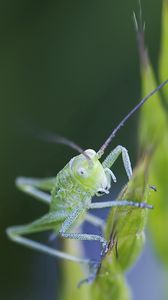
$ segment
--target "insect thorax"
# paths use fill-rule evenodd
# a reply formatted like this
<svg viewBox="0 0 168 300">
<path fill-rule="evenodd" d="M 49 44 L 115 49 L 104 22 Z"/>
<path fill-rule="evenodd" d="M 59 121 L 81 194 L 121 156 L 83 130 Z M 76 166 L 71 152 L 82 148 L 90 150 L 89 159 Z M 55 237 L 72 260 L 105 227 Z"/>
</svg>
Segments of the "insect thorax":
<svg viewBox="0 0 168 300">
<path fill-rule="evenodd" d="M 51 195 L 51 205 L 50 209 L 52 210 L 67 209 L 71 211 L 74 207 L 81 205 L 86 208 L 91 201 L 92 196 L 93 197 L 94 193 L 89 188 L 85 187 L 77 180 L 72 176 L 69 163 L 57 174 L 55 184 L 52 190 Z"/>
</svg>

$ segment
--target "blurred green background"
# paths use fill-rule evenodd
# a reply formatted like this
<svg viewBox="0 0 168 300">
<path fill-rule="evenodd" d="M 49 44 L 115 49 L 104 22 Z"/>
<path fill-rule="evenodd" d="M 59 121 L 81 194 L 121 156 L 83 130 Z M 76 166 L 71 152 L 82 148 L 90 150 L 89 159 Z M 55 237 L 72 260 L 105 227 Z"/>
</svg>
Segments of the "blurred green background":
<svg viewBox="0 0 168 300">
<path fill-rule="evenodd" d="M 0 211 L 1 238 L 0 255 L 0 295 L 3 300 L 14 299 L 34 300 L 43 299 L 51 300 L 55 299 L 58 266 L 54 259 L 39 254 L 17 245 L 7 240 L 4 229 L 10 225 L 26 223 L 40 216 L 46 211 L 46 207 L 17 190 L 14 183 L 15 179 L 18 175 L 37 177 L 55 175 L 75 153 L 70 149 L 63 146 L 53 145 L 39 141 L 28 134 L 25 128 L 37 127 L 61 134 L 77 142 L 81 147 L 98 149 L 109 133 L 140 98 L 140 84 L 139 65 L 136 41 L 132 17 L 133 10 L 138 11 L 138 4 L 136 0 L 119 1 L 108 0 L 70 1 L 66 0 L 58 1 L 24 1 L 0 0 L 0 29 L 1 33 L 0 54 L 0 136 L 1 140 L 0 161 L 1 182 Z M 142 5 L 144 18 L 146 22 L 146 36 L 150 57 L 154 67 L 157 68 L 160 35 L 161 1 L 155 0 L 143 0 Z M 113 142 L 112 147 L 121 144 L 128 148 L 134 165 L 136 158 L 137 147 L 136 126 L 138 118 L 137 113 L 122 130 Z M 124 172 L 119 161 L 115 171 L 117 177 L 122 179 Z M 145 270 L 140 266 L 139 273 Z"/>
</svg>

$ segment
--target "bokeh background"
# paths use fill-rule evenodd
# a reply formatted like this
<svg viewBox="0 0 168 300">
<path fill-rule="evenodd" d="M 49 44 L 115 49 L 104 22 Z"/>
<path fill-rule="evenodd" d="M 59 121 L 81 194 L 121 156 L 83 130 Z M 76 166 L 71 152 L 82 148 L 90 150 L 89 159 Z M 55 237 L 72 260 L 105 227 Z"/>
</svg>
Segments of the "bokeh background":
<svg viewBox="0 0 168 300">
<path fill-rule="evenodd" d="M 140 96 L 140 85 L 139 64 L 135 34 L 132 16 L 133 10 L 138 11 L 138 4 L 136 0 L 118 1 L 108 0 L 70 1 L 66 0 L 58 1 L 24 1 L 0 0 L 0 29 L 1 33 L 0 54 L 0 132 L 1 145 L 0 154 L 0 194 L 0 298 L 4 300 L 14 299 L 35 300 L 41 299 L 53 300 L 59 287 L 59 267 L 55 259 L 46 256 L 17 245 L 6 239 L 5 228 L 11 225 L 25 223 L 35 219 L 45 213 L 47 208 L 30 197 L 19 192 L 15 186 L 15 178 L 20 175 L 35 177 L 53 176 L 57 173 L 76 152 L 64 146 L 54 145 L 40 141 L 33 137 L 33 127 L 35 132 L 37 127 L 61 134 L 77 142 L 81 147 L 98 149 L 112 129 L 116 126 L 121 119 L 137 102 Z M 160 293 L 162 289 L 162 270 L 158 262 L 154 260 L 149 242 L 135 268 L 127 275 L 136 299 L 150 299 L 160 299 Z M 161 1 L 153 0 L 142 0 L 142 5 L 144 18 L 146 22 L 146 38 L 151 60 L 155 70 L 157 66 L 160 37 Z M 113 142 L 111 148 L 121 143 L 128 149 L 134 166 L 136 161 L 137 145 L 136 127 L 138 118 L 137 113 L 125 126 Z M 120 185 L 126 178 L 120 160 L 115 167 L 115 172 Z M 28 134 L 27 128 L 31 128 L 32 134 Z"/>
</svg>

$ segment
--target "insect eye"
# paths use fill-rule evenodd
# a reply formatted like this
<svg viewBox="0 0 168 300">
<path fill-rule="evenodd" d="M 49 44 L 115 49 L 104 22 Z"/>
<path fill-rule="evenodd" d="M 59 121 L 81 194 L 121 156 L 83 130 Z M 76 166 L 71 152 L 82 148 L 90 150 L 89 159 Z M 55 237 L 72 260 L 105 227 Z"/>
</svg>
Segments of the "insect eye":
<svg viewBox="0 0 168 300">
<path fill-rule="evenodd" d="M 87 172 L 83 167 L 79 167 L 77 171 L 79 175 L 86 178 L 87 176 L 88 178 L 88 173 Z"/>
</svg>

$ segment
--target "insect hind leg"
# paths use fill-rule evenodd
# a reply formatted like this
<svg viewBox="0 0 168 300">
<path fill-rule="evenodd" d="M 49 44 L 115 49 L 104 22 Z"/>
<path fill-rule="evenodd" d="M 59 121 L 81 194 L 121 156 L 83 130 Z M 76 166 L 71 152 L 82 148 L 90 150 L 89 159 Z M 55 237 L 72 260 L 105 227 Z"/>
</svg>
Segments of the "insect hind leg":
<svg viewBox="0 0 168 300">
<path fill-rule="evenodd" d="M 41 232 L 46 230 L 50 230 L 54 228 L 55 228 L 56 224 L 62 223 L 65 219 L 67 217 L 65 213 L 63 212 L 57 212 L 55 213 L 49 213 L 45 215 L 39 219 L 31 223 L 25 225 L 15 226 L 7 228 L 6 232 L 9 238 L 13 241 L 17 243 L 41 252 L 52 256 L 84 264 L 88 264 L 90 261 L 89 259 L 81 258 L 71 255 L 61 251 L 56 250 L 53 248 L 36 241 L 35 241 L 23 236 L 23 235 L 32 233 Z"/>
<path fill-rule="evenodd" d="M 83 264 L 89 264 L 90 262 L 90 260 L 76 257 L 65 252 L 56 250 L 48 246 L 35 241 L 24 237 L 13 232 L 13 227 L 7 229 L 7 234 L 10 239 L 17 243 L 25 246 L 34 250 L 39 251 L 46 254 L 62 259 L 71 261 Z M 14 229 L 17 230 L 17 227 Z"/>
<path fill-rule="evenodd" d="M 41 243 L 27 238 L 27 237 L 21 235 L 23 234 L 27 234 L 29 233 L 41 231 L 37 227 L 35 231 L 35 229 L 32 225 L 28 224 L 28 225 L 15 226 L 7 228 L 6 232 L 9 238 L 13 241 L 17 243 L 25 246 L 32 249 L 43 253 L 57 258 L 66 260 L 78 263 L 82 265 L 86 265 L 89 269 L 89 275 L 87 279 L 88 280 L 83 280 L 80 285 L 85 282 L 89 283 L 93 282 L 96 277 L 98 268 L 100 264 L 100 260 L 94 261 L 90 259 L 77 257 L 62 251 L 59 251 L 47 245 L 45 245 Z M 49 229 L 48 227 L 47 225 L 47 229 Z"/>
<path fill-rule="evenodd" d="M 27 194 L 31 195 L 34 198 L 38 200 L 47 204 L 50 204 L 51 200 L 51 196 L 45 191 L 50 191 L 51 185 L 52 187 L 53 178 L 49 179 L 36 179 L 30 178 L 18 177 L 16 180 L 16 185 L 19 189 Z"/>
<path fill-rule="evenodd" d="M 18 188 L 23 189 L 24 192 L 24 186 L 29 186 L 45 191 L 51 191 L 55 183 L 55 177 L 43 178 L 36 178 L 22 177 L 18 177 L 16 180 L 16 186 L 17 184 Z"/>
</svg>

